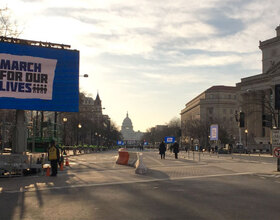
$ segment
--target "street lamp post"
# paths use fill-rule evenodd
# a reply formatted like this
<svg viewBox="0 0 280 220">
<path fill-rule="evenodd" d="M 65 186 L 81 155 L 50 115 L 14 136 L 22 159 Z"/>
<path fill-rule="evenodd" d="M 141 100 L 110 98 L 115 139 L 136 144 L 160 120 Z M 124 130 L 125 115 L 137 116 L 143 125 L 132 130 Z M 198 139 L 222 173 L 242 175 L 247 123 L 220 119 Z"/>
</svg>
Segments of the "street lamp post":
<svg viewBox="0 0 280 220">
<path fill-rule="evenodd" d="M 95 144 L 96 145 L 97 145 L 97 141 L 98 133 L 96 131 L 94 135 L 95 135 L 95 142 L 94 140 Z"/>
<path fill-rule="evenodd" d="M 191 146 L 193 154 L 193 161 L 195 156 L 194 155 L 193 141 L 193 138 L 191 138 Z"/>
<path fill-rule="evenodd" d="M 81 123 L 79 123 L 77 127 L 77 146 L 79 143 L 79 129 L 83 128 L 82 127 Z"/>
<path fill-rule="evenodd" d="M 208 137 L 208 151 L 210 154 L 211 148 L 210 136 L 210 134 Z"/>
<path fill-rule="evenodd" d="M 245 129 L 245 139 L 246 149 L 247 147 L 247 139 L 248 131 L 249 130 Z"/>
<path fill-rule="evenodd" d="M 83 127 L 82 126 L 80 122 L 78 125 L 77 132 L 77 144 L 78 146 L 79 138 L 79 129 Z M 83 74 L 78 76 L 81 77 L 87 78 L 90 76 L 87 74 Z M 79 116 L 78 119 L 79 121 Z"/>
<path fill-rule="evenodd" d="M 98 146 L 100 146 L 100 142 L 101 134 L 99 134 L 98 139 Z"/>
<path fill-rule="evenodd" d="M 63 136 L 64 134 L 63 139 L 63 143 L 65 147 L 66 144 L 66 125 L 67 119 L 65 116 L 63 119 L 64 127 Z"/>
</svg>

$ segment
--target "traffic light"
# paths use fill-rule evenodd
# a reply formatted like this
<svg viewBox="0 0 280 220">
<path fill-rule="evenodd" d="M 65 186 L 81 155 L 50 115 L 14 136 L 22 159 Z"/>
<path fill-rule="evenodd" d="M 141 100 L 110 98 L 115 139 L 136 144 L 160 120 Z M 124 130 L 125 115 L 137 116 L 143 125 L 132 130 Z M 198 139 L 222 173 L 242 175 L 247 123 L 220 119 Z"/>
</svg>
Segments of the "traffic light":
<svg viewBox="0 0 280 220">
<path fill-rule="evenodd" d="M 244 127 L 245 125 L 245 113 L 244 112 L 240 112 L 239 115 L 239 127 Z"/>
<path fill-rule="evenodd" d="M 280 107 L 280 85 L 275 85 L 275 109 L 278 109 L 279 111 Z"/>
<path fill-rule="evenodd" d="M 263 114 L 262 117 L 262 126 L 265 127 L 271 127 L 272 125 L 272 116 L 270 115 Z"/>
<path fill-rule="evenodd" d="M 182 132 L 181 129 L 178 129 L 177 132 L 177 136 L 180 137 L 182 136 Z"/>
</svg>

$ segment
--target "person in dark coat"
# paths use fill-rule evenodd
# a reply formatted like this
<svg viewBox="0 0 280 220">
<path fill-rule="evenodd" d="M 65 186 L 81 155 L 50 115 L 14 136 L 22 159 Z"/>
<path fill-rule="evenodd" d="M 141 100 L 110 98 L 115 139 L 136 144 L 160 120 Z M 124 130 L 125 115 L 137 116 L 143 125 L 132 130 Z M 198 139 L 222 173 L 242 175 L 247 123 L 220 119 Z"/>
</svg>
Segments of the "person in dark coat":
<svg viewBox="0 0 280 220">
<path fill-rule="evenodd" d="M 60 152 L 58 148 L 55 144 L 55 141 L 53 140 L 51 141 L 51 145 L 48 149 L 48 159 L 51 163 L 51 168 L 52 172 L 51 176 L 56 176 L 57 174 L 58 164 L 60 160 Z"/>
<path fill-rule="evenodd" d="M 175 141 L 175 143 L 173 145 L 173 152 L 175 155 L 175 159 L 178 159 L 179 148 L 179 144 Z"/>
<path fill-rule="evenodd" d="M 215 153 L 218 153 L 218 146 L 216 144 L 215 149 Z"/>
<path fill-rule="evenodd" d="M 159 154 L 161 155 L 161 159 L 165 159 L 165 155 L 166 149 L 165 142 L 164 144 L 163 140 L 159 146 Z"/>
</svg>

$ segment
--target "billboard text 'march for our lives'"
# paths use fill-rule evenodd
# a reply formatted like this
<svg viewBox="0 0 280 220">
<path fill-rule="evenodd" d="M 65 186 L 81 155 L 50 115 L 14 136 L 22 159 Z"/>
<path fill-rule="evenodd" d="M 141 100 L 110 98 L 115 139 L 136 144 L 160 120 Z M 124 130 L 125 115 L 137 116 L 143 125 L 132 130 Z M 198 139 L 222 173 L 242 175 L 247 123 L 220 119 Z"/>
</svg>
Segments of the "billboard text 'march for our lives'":
<svg viewBox="0 0 280 220">
<path fill-rule="evenodd" d="M 77 112 L 79 108 L 79 51 L 75 50 L 52 48 L 13 43 L 0 42 L 0 109 L 14 109 L 33 110 L 52 111 Z"/>
</svg>

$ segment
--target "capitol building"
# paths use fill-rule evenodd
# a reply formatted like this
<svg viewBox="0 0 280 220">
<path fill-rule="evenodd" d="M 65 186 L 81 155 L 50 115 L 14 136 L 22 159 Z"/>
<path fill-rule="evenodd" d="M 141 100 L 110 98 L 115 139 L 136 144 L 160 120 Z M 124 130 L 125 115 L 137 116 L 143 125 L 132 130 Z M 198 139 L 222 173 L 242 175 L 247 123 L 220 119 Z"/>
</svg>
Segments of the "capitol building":
<svg viewBox="0 0 280 220">
<path fill-rule="evenodd" d="M 133 127 L 132 122 L 127 113 L 126 117 L 123 121 L 121 129 L 121 133 L 123 136 L 123 140 L 126 145 L 132 145 L 139 144 L 141 143 L 141 139 L 143 135 L 143 132 L 137 131 L 136 133 L 133 129 Z"/>
</svg>

